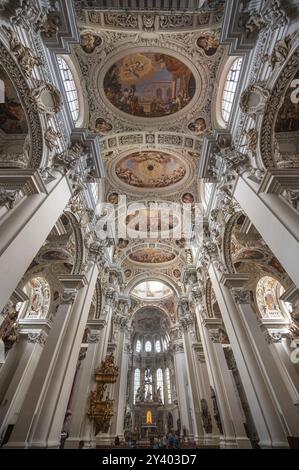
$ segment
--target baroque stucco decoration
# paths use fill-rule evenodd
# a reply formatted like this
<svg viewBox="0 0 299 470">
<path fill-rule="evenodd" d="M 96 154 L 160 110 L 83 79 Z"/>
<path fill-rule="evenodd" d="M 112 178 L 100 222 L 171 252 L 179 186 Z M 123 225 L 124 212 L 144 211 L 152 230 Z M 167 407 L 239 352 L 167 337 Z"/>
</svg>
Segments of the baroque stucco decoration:
<svg viewBox="0 0 299 470">
<path fill-rule="evenodd" d="M 275 156 L 276 155 L 275 148 L 275 130 L 276 122 L 285 93 L 286 90 L 298 69 L 299 67 L 299 50 L 296 50 L 292 55 L 279 76 L 271 92 L 271 97 L 268 101 L 264 110 L 263 119 L 261 123 L 261 128 L 260 143 L 259 143 L 261 159 L 265 169 L 277 167 L 277 162 Z"/>
<path fill-rule="evenodd" d="M 188 124 L 200 116 L 204 119 L 208 128 L 211 124 L 211 98 L 216 92 L 211 82 L 216 76 L 218 67 L 223 57 L 224 47 L 219 47 L 216 53 L 211 57 L 207 56 L 196 45 L 196 39 L 199 33 L 182 33 L 176 32 L 172 34 L 157 34 L 151 39 L 145 38 L 139 33 L 131 33 L 123 31 L 106 31 L 95 25 L 94 34 L 99 34 L 102 39 L 101 44 L 97 46 L 92 54 L 85 54 L 80 46 L 74 46 L 74 50 L 89 93 L 90 129 L 95 128 L 96 121 L 99 117 L 120 132 L 129 131 L 144 130 L 144 126 L 150 130 L 165 125 L 170 131 L 181 132 L 182 128 L 189 134 Z M 142 53 L 164 54 L 174 57 L 189 68 L 195 79 L 195 96 L 184 109 L 166 117 L 143 118 L 130 115 L 116 109 L 107 98 L 103 88 L 103 83 L 105 75 L 118 60 L 122 60 L 127 54 L 144 54 Z M 186 119 L 186 111 L 188 115 L 188 123 Z M 138 42 L 139 46 L 135 47 Z"/>
<path fill-rule="evenodd" d="M 28 149 L 28 157 L 27 166 L 30 168 L 38 168 L 41 166 L 43 158 L 43 126 L 41 118 L 38 112 L 36 103 L 32 96 L 32 93 L 27 83 L 15 61 L 2 43 L 0 41 L 0 61 L 2 66 L 15 87 L 18 91 L 18 95 L 27 118 L 28 122 L 30 141 L 30 145 Z"/>
</svg>

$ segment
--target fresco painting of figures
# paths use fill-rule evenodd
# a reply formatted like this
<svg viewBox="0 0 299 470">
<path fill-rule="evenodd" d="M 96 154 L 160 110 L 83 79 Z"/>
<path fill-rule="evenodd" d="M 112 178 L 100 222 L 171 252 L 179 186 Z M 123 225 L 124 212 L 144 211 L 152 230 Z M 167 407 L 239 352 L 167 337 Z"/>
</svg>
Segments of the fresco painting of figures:
<svg viewBox="0 0 299 470">
<path fill-rule="evenodd" d="M 193 74 L 186 65 L 177 59 L 168 55 L 157 53 L 133 53 L 119 60 L 110 68 L 105 77 L 104 82 L 104 90 L 107 98 L 115 107 L 124 112 L 133 116 L 153 118 L 161 117 L 174 114 L 182 109 L 189 104 L 195 93 L 195 80 Z"/>
</svg>

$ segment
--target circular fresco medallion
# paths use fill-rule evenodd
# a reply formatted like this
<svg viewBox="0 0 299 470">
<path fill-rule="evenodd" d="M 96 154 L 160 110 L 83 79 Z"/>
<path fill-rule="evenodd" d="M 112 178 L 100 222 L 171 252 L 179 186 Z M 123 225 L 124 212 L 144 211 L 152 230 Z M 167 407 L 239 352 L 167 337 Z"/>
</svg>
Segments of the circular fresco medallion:
<svg viewBox="0 0 299 470">
<path fill-rule="evenodd" d="M 114 193 L 116 192 L 109 194 L 108 198 L 108 202 L 112 204 L 116 204 L 118 203 L 118 199 L 119 199 L 118 193 Z"/>
<path fill-rule="evenodd" d="M 190 103 L 195 93 L 195 79 L 190 69 L 182 62 L 174 57 L 161 53 L 136 52 L 126 56 L 112 65 L 104 78 L 104 91 L 108 99 L 115 107 L 124 112 L 133 116 L 149 118 L 158 118 L 171 115 L 181 110 Z"/>
<path fill-rule="evenodd" d="M 185 193 L 182 197 L 182 202 L 187 204 L 190 203 L 188 204 L 193 204 L 194 202 L 194 196 L 190 193 Z"/>
<path fill-rule="evenodd" d="M 177 183 L 183 179 L 186 174 L 186 169 L 178 158 L 167 153 L 156 151 L 143 151 L 133 153 L 125 157 L 118 162 L 115 169 L 116 174 L 120 180 L 131 186 L 143 188 L 163 188 Z"/>
</svg>

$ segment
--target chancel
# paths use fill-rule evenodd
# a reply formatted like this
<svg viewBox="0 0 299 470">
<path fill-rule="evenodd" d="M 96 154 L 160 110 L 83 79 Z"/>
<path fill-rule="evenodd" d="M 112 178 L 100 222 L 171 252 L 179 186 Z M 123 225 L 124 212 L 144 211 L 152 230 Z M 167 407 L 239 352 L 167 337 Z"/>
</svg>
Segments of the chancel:
<svg viewBox="0 0 299 470">
<path fill-rule="evenodd" d="M 2 448 L 80 449 L 144 448 L 299 449 L 299 92 L 299 8 L 297 0 L 193 0 L 93 1 L 1 0 L 0 7 L 0 444 Z M 134 465 L 134 459 L 110 455 L 101 463 Z"/>
</svg>

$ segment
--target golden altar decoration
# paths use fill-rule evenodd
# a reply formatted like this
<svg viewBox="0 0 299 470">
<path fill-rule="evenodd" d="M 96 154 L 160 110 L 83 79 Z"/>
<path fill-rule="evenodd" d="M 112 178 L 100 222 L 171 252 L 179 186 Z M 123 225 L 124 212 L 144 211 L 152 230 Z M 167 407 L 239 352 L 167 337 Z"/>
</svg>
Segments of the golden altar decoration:
<svg viewBox="0 0 299 470">
<path fill-rule="evenodd" d="M 106 384 L 112 384 L 116 382 L 119 373 L 118 368 L 114 364 L 114 358 L 112 353 L 111 355 L 107 357 L 105 361 L 102 361 L 101 366 L 95 370 L 95 379 L 97 386 L 95 390 L 90 392 L 88 415 L 89 419 L 93 420 L 95 425 L 95 431 L 96 435 L 100 432 L 107 433 L 109 429 L 111 419 L 113 415 L 113 404 L 114 400 L 110 399 Z M 104 398 L 105 392 L 106 394 L 105 400 Z"/>
</svg>

